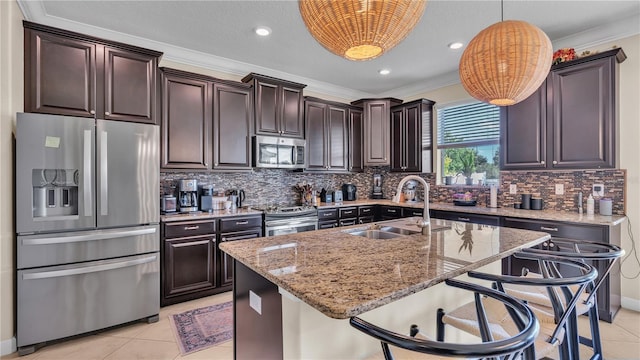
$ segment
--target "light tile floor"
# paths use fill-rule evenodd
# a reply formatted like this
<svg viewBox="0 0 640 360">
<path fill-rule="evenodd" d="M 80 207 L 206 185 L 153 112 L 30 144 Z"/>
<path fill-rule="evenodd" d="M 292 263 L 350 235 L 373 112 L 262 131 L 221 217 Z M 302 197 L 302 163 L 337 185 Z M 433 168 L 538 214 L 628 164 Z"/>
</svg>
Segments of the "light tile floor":
<svg viewBox="0 0 640 360">
<path fill-rule="evenodd" d="M 210 360 L 233 359 L 233 342 L 231 341 L 197 352 L 185 356 L 181 355 L 169 321 L 169 315 L 188 310 L 231 300 L 231 292 L 161 308 L 159 321 L 153 324 L 137 323 L 86 336 L 48 345 L 27 356 L 20 357 L 15 353 L 2 357 L 2 359 L 39 360 L 130 360 L 135 359 L 166 360 L 190 360 L 205 359 Z M 608 360 L 623 360 L 640 359 L 640 313 L 622 308 L 617 315 L 613 324 L 602 322 L 600 324 L 604 349 L 604 357 Z M 588 321 L 584 316 L 579 319 L 581 330 L 588 335 Z M 585 347 L 581 348 L 582 359 L 588 359 L 589 349 Z"/>
</svg>

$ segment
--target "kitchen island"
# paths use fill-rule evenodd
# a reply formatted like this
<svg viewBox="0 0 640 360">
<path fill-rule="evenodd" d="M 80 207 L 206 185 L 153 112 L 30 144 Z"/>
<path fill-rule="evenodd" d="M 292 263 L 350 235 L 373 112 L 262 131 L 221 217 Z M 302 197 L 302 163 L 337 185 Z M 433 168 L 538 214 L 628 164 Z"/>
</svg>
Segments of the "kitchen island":
<svg viewBox="0 0 640 360">
<path fill-rule="evenodd" d="M 460 302 L 460 298 L 450 299 L 439 283 L 483 266 L 495 266 L 496 271 L 500 271 L 499 260 L 521 249 L 536 245 L 550 238 L 548 233 L 432 219 L 432 232 L 430 236 L 421 235 L 414 223 L 419 218 L 406 218 L 370 224 L 225 243 L 219 247 L 235 259 L 234 289 L 235 335 L 234 351 L 237 359 L 258 358 L 361 358 L 380 349 L 378 344 L 350 327 L 347 318 L 358 315 L 369 320 L 386 319 L 383 324 L 403 326 L 427 317 L 436 304 Z M 391 225 L 396 233 L 414 230 L 414 234 L 400 235 L 391 239 L 374 239 L 356 235 L 359 231 L 370 230 Z"/>
</svg>

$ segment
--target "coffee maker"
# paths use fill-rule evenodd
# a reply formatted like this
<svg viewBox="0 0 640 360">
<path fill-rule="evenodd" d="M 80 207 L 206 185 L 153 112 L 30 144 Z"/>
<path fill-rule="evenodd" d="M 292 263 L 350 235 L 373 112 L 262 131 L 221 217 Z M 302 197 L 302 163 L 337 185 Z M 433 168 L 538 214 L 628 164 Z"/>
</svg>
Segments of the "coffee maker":
<svg viewBox="0 0 640 360">
<path fill-rule="evenodd" d="M 382 184 L 382 175 L 380 174 L 374 174 L 373 177 L 373 188 L 371 196 L 372 199 L 383 199 Z"/>
<path fill-rule="evenodd" d="M 198 194 L 197 179 L 186 179 L 184 180 L 179 180 L 178 183 L 179 194 L 178 198 L 179 204 L 179 212 L 194 212 L 198 211 Z"/>
<path fill-rule="evenodd" d="M 356 199 L 356 192 L 357 188 L 354 184 L 346 183 L 342 185 L 342 189 L 343 195 L 345 201 L 355 201 Z"/>
</svg>

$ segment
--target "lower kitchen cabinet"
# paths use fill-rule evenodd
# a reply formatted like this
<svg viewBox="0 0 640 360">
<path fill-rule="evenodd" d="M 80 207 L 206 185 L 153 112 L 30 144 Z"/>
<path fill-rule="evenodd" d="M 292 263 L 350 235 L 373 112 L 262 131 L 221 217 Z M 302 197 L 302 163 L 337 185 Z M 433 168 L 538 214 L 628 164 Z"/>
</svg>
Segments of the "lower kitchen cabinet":
<svg viewBox="0 0 640 360">
<path fill-rule="evenodd" d="M 380 220 L 388 220 L 397 219 L 402 217 L 402 207 L 398 206 L 393 206 L 381 205 L 380 208 L 379 212 L 380 216 Z"/>
<path fill-rule="evenodd" d="M 406 207 L 402 209 L 402 217 L 422 217 L 424 213 L 424 211 L 423 209 L 415 208 L 408 208 Z"/>
<path fill-rule="evenodd" d="M 430 210 L 430 216 L 434 218 L 454 221 L 474 223 L 482 224 L 487 225 L 500 226 L 500 217 L 498 216 L 472 214 L 461 212 L 448 211 L 436 210 Z"/>
<path fill-rule="evenodd" d="M 584 225 L 538 220 L 507 218 L 503 218 L 503 226 L 545 232 L 551 234 L 551 240 L 540 245 L 542 249 L 562 251 L 552 240 L 556 239 L 568 239 L 587 240 L 620 245 L 620 225 L 612 226 Z M 614 270 L 609 273 L 608 277 L 601 286 L 597 295 L 598 310 L 600 319 L 611 323 L 620 306 L 620 272 Z M 533 272 L 538 271 L 538 264 L 534 261 L 519 259 L 512 257 L 503 259 L 502 267 L 505 274 L 520 275 L 523 267 Z M 599 273 L 603 273 L 607 270 L 602 263 L 596 263 L 595 265 Z M 565 250 L 572 251 L 570 248 Z"/>
<path fill-rule="evenodd" d="M 161 307 L 213 294 L 218 293 L 217 266 L 216 222 L 212 220 L 206 221 L 189 221 L 170 223 L 164 223 L 163 228 L 161 254 Z"/>
<path fill-rule="evenodd" d="M 333 228 L 338 226 L 338 208 L 326 208 L 324 209 L 320 209 L 317 211 L 318 221 L 318 229 L 324 229 Z"/>
<path fill-rule="evenodd" d="M 244 217 L 224 218 L 220 219 L 220 243 L 230 241 L 242 240 L 261 237 L 263 236 L 262 229 L 262 216 L 254 216 L 248 217 Z M 233 258 L 221 251 L 218 251 L 220 260 L 220 286 L 231 290 L 233 279 Z"/>
</svg>

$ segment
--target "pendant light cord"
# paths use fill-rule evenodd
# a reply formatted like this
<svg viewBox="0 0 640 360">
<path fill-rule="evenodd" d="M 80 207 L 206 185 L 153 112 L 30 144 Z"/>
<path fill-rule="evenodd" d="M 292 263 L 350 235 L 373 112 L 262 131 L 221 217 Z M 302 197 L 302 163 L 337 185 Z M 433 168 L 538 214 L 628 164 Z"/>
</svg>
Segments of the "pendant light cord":
<svg viewBox="0 0 640 360">
<path fill-rule="evenodd" d="M 504 20 L 504 0 L 501 0 L 501 22 L 505 21 Z"/>
</svg>

